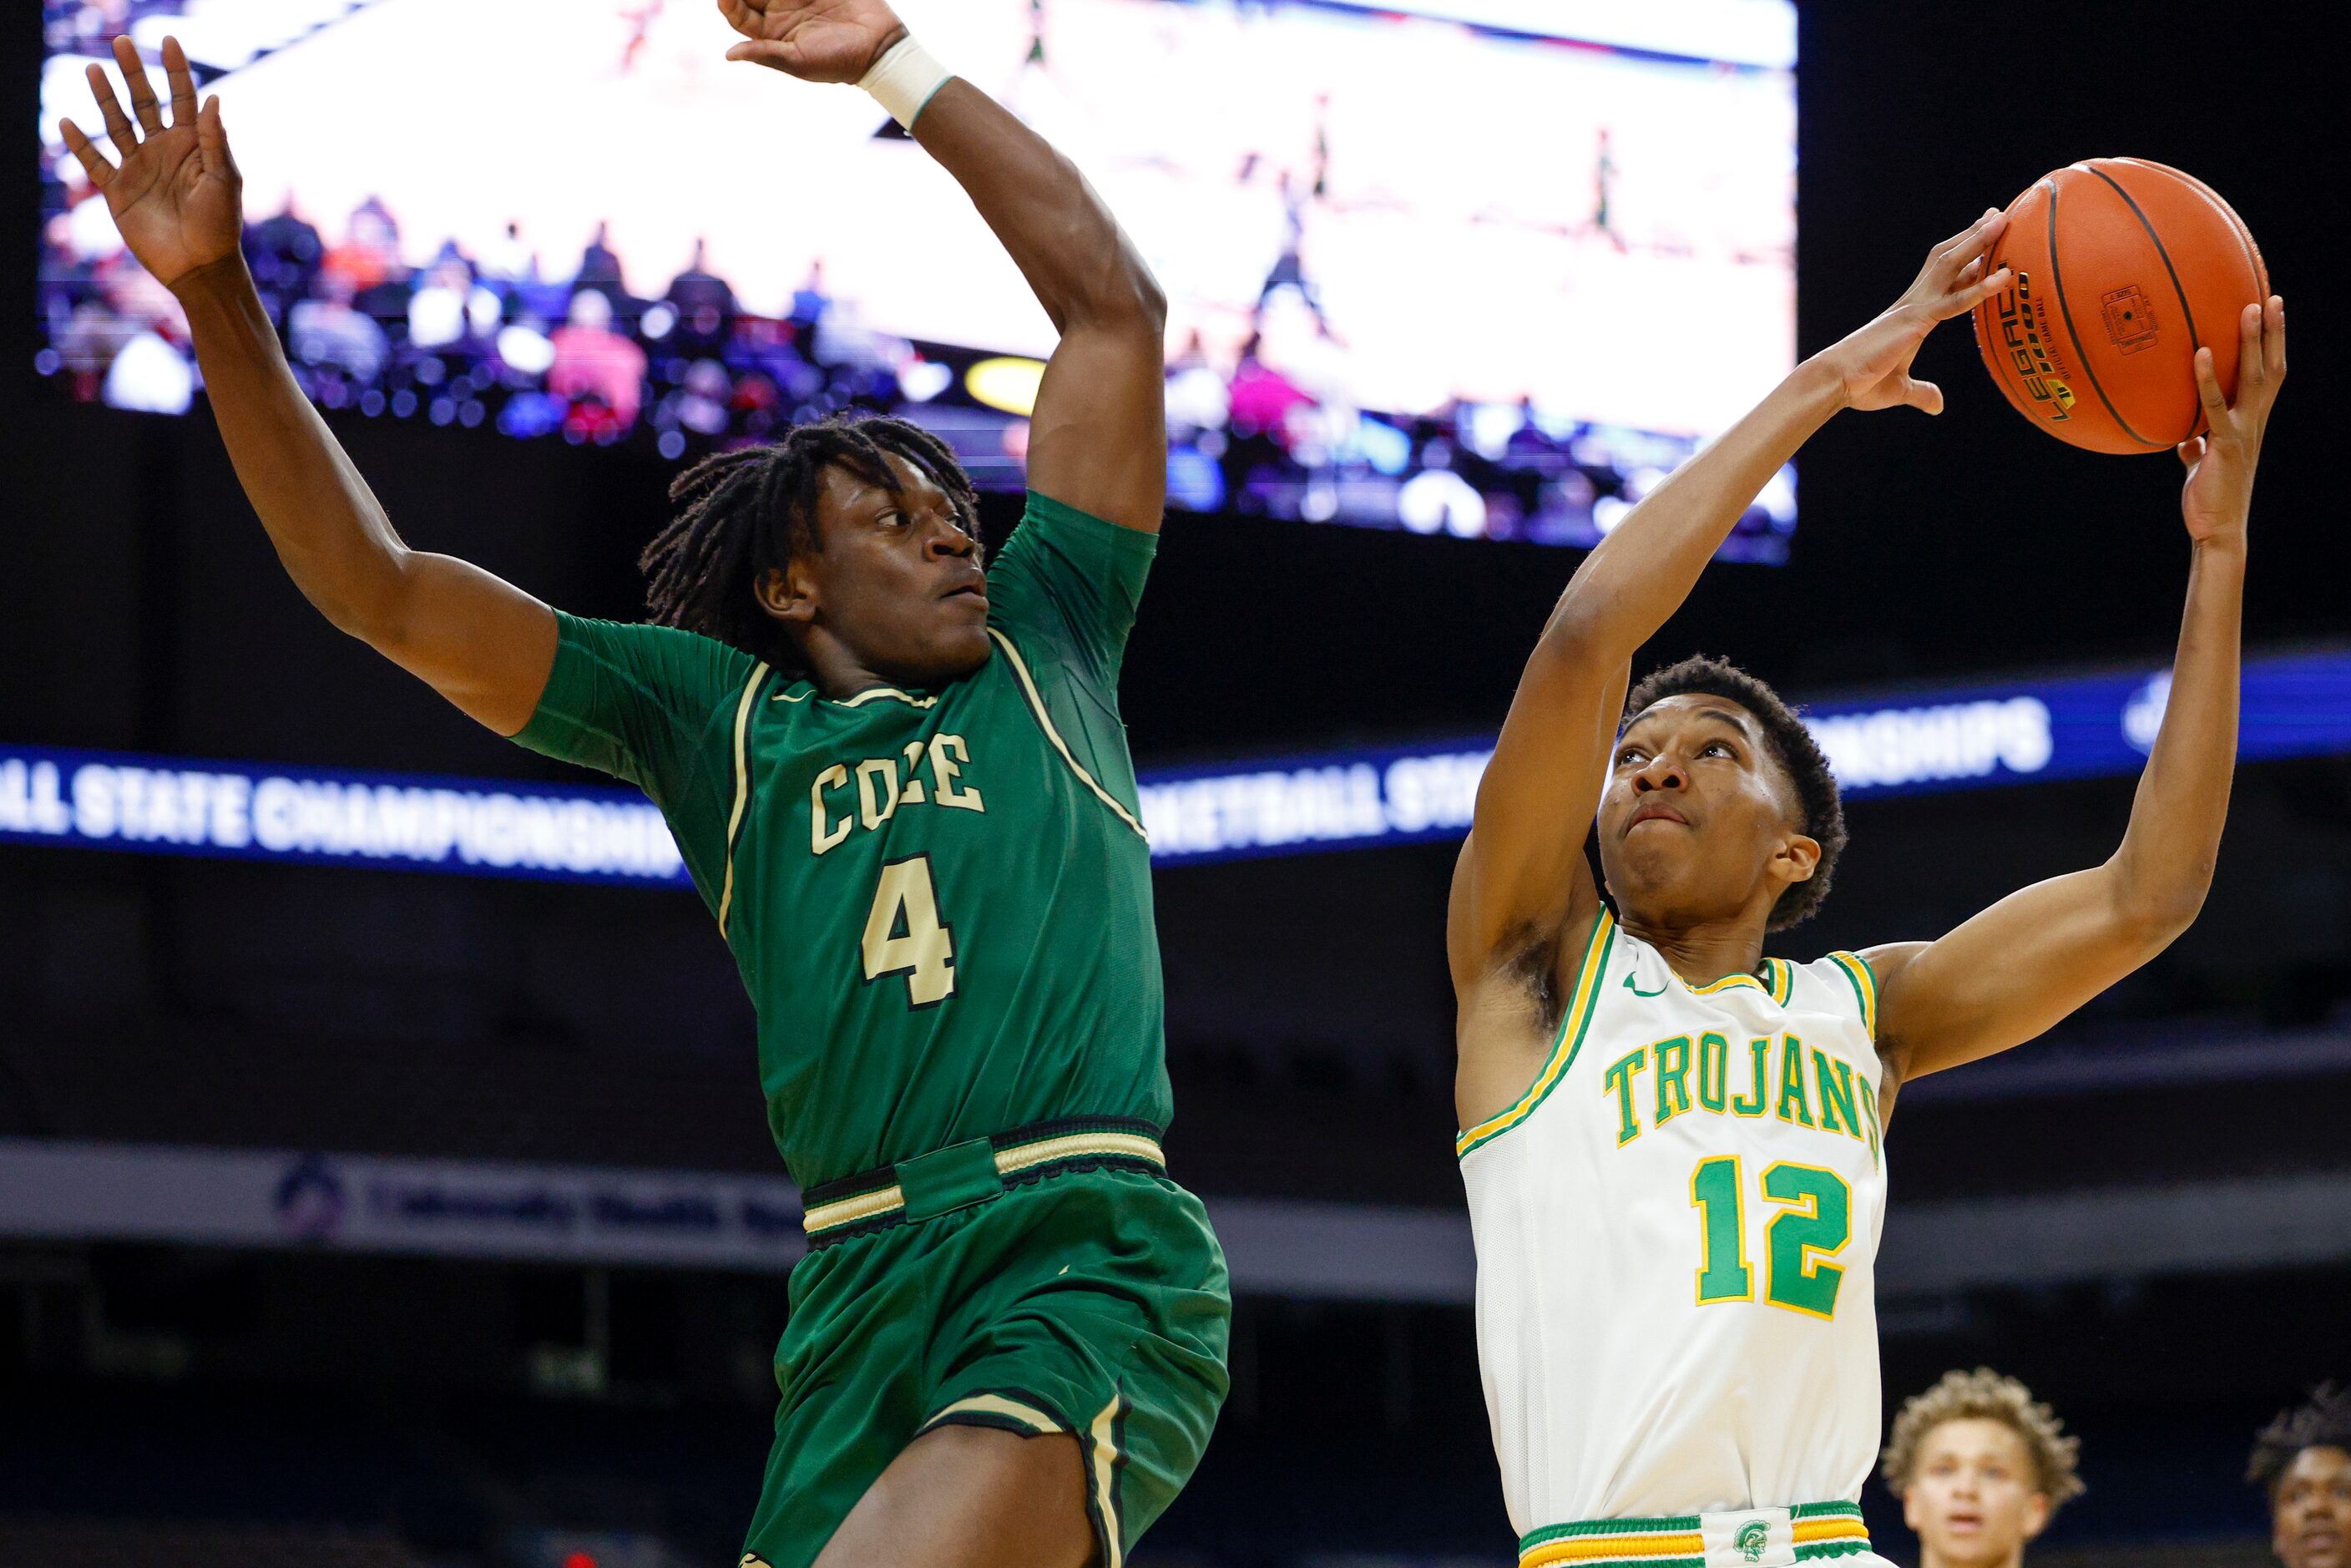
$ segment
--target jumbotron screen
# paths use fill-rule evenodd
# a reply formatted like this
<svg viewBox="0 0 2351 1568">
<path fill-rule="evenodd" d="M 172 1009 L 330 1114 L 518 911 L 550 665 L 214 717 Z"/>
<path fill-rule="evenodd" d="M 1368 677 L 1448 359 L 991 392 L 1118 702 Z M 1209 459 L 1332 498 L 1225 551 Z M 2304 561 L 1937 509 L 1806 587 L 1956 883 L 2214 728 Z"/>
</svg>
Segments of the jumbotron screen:
<svg viewBox="0 0 2351 1568">
<path fill-rule="evenodd" d="M 1013 109 L 1083 168 L 1153 266 L 1167 295 L 1171 502 L 1183 508 L 1589 545 L 1656 479 L 1756 399 L 1794 362 L 1794 6 L 1771 0 L 904 0 L 899 8 L 940 59 Z M 76 397 L 153 412 L 186 411 L 203 392 L 176 303 L 124 253 L 102 202 L 61 145 L 59 119 L 96 123 L 82 70 L 125 31 L 152 63 L 173 33 L 224 109 L 246 181 L 248 258 L 306 390 L 329 411 L 689 457 L 849 405 L 906 413 L 945 434 L 983 486 L 1018 487 L 1047 318 L 955 183 L 862 92 L 809 86 L 722 57 L 733 36 L 709 0 L 45 0 L 40 369 Z M 1742 522 L 1726 554 L 1777 561 L 1794 523 L 1793 476 L 1782 474 Z"/>
</svg>

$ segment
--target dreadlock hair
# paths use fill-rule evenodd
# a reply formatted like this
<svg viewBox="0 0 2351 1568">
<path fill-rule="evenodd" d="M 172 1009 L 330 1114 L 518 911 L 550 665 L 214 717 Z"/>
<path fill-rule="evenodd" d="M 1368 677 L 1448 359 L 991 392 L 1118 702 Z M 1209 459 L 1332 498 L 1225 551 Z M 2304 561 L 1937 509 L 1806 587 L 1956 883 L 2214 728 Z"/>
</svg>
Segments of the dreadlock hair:
<svg viewBox="0 0 2351 1568">
<path fill-rule="evenodd" d="M 2274 1502 L 2279 1484 L 2299 1453 L 2310 1448 L 2331 1447 L 2351 1452 L 2351 1388 L 2342 1388 L 2330 1382 L 2316 1386 L 2304 1405 L 2283 1411 L 2257 1435 L 2248 1465 L 2247 1481 L 2261 1486 Z"/>
<path fill-rule="evenodd" d="M 648 618 L 653 623 L 696 632 L 765 660 L 789 678 L 806 674 L 805 659 L 782 625 L 759 606 L 754 589 L 770 570 L 781 570 L 798 556 L 821 549 L 816 518 L 826 470 L 834 467 L 896 494 L 901 486 L 887 460 L 893 455 L 911 464 L 946 491 L 966 529 L 977 538 L 977 497 L 970 480 L 948 447 L 937 436 L 904 420 L 846 411 L 792 429 L 774 444 L 714 454 L 679 476 L 668 491 L 676 514 L 643 550 L 638 565 L 645 576 Z"/>
<path fill-rule="evenodd" d="M 1766 927 L 1775 933 L 1793 926 L 1814 914 L 1829 890 L 1833 870 L 1848 840 L 1837 785 L 1826 758 L 1797 714 L 1765 683 L 1724 660 L 1700 654 L 1649 674 L 1629 693 L 1618 733 L 1654 704 L 1674 695 L 1695 693 L 1724 697 L 1750 712 L 1761 726 L 1772 754 L 1793 786 L 1802 810 L 1803 832 L 1821 846 L 1813 876 L 1782 890 Z"/>
<path fill-rule="evenodd" d="M 1882 1463 L 1882 1475 L 1897 1496 L 1911 1487 L 1922 1446 L 1934 1428 L 1956 1419 L 1988 1419 L 2008 1426 L 2025 1445 L 2034 1474 L 2033 1487 L 2046 1498 L 2053 1511 L 2085 1490 L 2077 1474 L 2079 1438 L 2066 1434 L 2048 1405 L 2035 1401 L 2025 1384 L 1984 1367 L 1971 1373 L 1951 1370 L 1928 1389 L 1907 1401 L 1896 1417 Z"/>
</svg>

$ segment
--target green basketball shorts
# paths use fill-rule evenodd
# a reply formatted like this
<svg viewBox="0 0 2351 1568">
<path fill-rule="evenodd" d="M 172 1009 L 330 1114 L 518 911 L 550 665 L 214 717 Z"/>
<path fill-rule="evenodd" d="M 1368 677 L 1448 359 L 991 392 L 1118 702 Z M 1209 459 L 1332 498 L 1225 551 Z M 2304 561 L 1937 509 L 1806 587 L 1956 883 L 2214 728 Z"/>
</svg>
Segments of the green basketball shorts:
<svg viewBox="0 0 2351 1568">
<path fill-rule="evenodd" d="M 1196 1468 L 1228 1387 L 1228 1282 L 1223 1256 L 1198 1199 L 1165 1177 L 1155 1138 L 1139 1126 L 1076 1120 L 997 1135 L 808 1193 L 811 1249 L 791 1274 L 789 1319 L 775 1360 L 782 1396 L 762 1493 L 742 1561 L 746 1568 L 807 1568 L 889 1462 L 921 1433 L 947 1423 L 1074 1436 L 1085 1462 L 1085 1507 L 1097 1536 L 1100 1568 L 1116 1568 Z"/>
</svg>

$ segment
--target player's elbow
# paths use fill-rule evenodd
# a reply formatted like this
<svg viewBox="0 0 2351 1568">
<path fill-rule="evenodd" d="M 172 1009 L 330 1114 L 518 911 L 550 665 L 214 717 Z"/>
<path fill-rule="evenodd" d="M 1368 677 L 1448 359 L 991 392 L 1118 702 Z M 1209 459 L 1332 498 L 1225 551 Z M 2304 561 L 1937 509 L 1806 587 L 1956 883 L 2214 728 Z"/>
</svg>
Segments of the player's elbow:
<svg viewBox="0 0 2351 1568">
<path fill-rule="evenodd" d="M 1167 312 L 1166 296 L 1148 266 L 1104 212 L 1075 225 L 1062 250 L 1073 262 L 1050 290 L 1062 331 L 1080 324 L 1093 329 L 1128 331 L 1149 339 L 1155 348 L 1164 339 Z"/>
<path fill-rule="evenodd" d="M 1572 674 L 1612 671 L 1629 658 L 1629 652 L 1617 648 L 1608 622 L 1589 605 L 1578 601 L 1572 591 L 1553 610 L 1530 658 L 1530 669 Z"/>
<path fill-rule="evenodd" d="M 394 659 L 411 636 L 412 596 L 404 571 L 397 570 L 382 574 L 371 573 L 356 580 L 314 589 L 306 583 L 306 595 L 327 621 L 340 632 Z"/>
<path fill-rule="evenodd" d="M 1165 294 L 1147 267 L 1123 246 L 1117 261 L 1089 280 L 1075 308 L 1070 312 L 1073 323 L 1080 321 L 1097 330 L 1115 330 L 1152 343 L 1155 352 L 1165 339 L 1167 306 Z"/>
<path fill-rule="evenodd" d="M 2200 914 L 2210 889 L 2212 867 L 2209 861 L 2166 877 L 2124 879 L 2115 892 L 2110 918 L 2126 940 L 2150 956 L 2167 947 L 2192 925 Z"/>
</svg>

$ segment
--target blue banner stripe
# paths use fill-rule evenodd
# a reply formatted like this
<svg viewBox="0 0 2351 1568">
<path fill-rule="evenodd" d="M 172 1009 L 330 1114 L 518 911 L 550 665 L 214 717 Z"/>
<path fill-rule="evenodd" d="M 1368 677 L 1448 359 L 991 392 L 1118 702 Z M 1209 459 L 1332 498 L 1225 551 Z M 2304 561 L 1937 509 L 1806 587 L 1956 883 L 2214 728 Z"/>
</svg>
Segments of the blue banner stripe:
<svg viewBox="0 0 2351 1568">
<path fill-rule="evenodd" d="M 0 746 L 0 840 L 91 848 L 636 885 L 685 885 L 688 877 L 659 812 L 633 790 L 171 759 L 95 751 Z M 2153 742 L 2170 685 L 2167 672 L 1991 684 L 1907 697 L 1821 701 L 1804 712 L 1850 799 L 2135 773 Z M 1468 829 L 1490 738 L 1143 771 L 1140 800 L 1155 863 L 1177 864 L 1458 838 Z M 2331 653 L 2250 660 L 2241 683 L 2240 756 L 2247 761 L 2351 752 L 2351 653 Z"/>
</svg>

